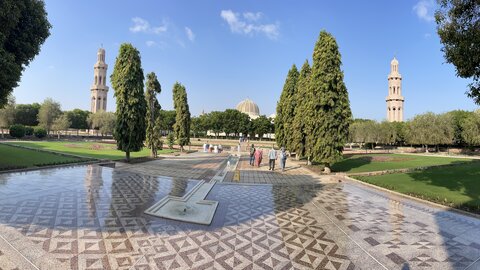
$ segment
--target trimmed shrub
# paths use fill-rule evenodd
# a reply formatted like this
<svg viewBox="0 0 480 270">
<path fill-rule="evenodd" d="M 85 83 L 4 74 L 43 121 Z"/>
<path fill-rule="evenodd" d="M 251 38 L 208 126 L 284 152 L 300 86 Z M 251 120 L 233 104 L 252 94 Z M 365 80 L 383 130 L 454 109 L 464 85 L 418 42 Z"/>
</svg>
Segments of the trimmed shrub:
<svg viewBox="0 0 480 270">
<path fill-rule="evenodd" d="M 15 138 L 21 138 L 25 136 L 25 126 L 20 124 L 13 124 L 15 125 L 11 125 L 9 129 L 10 131 L 10 136 L 11 136 Z"/>
<path fill-rule="evenodd" d="M 33 135 L 34 131 L 34 128 L 29 126 L 26 126 L 25 129 L 25 134 L 26 136 L 30 136 Z"/>
<path fill-rule="evenodd" d="M 35 137 L 40 138 L 40 139 L 46 137 L 47 133 L 47 132 L 44 128 L 40 127 L 36 127 L 34 130 L 34 133 Z"/>
</svg>

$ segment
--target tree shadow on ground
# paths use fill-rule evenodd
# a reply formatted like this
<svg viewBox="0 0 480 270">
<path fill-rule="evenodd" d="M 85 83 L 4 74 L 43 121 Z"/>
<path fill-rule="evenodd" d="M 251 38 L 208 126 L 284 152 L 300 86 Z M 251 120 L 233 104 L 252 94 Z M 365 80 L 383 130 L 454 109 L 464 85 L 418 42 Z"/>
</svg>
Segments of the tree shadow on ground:
<svg viewBox="0 0 480 270">
<path fill-rule="evenodd" d="M 344 155 L 343 159 L 339 162 L 335 163 L 331 166 L 332 171 L 337 172 L 346 172 L 350 171 L 355 168 L 361 167 L 368 164 L 372 163 L 374 157 L 370 156 L 357 155 L 353 155 L 349 154 L 351 155 Z"/>
<path fill-rule="evenodd" d="M 449 165 L 429 168 L 424 170 L 414 171 L 406 174 L 415 181 L 424 183 L 430 186 L 441 187 L 445 188 L 451 191 L 458 192 L 460 196 L 451 195 L 451 199 L 445 201 L 445 197 L 438 193 L 438 197 L 430 196 L 426 199 L 432 200 L 445 205 L 473 212 L 480 213 L 480 160 L 472 160 L 467 162 L 461 161 L 456 161 Z M 460 195 L 467 196 L 470 200 L 464 201 Z M 422 194 L 422 190 L 419 190 L 417 195 L 417 196 Z"/>
</svg>

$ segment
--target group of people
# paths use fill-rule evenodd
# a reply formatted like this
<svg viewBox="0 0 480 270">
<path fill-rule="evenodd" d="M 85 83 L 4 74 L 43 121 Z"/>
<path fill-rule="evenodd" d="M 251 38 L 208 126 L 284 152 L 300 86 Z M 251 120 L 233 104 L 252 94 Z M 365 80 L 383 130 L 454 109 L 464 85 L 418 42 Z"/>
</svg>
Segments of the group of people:
<svg viewBox="0 0 480 270">
<path fill-rule="evenodd" d="M 269 166 L 269 170 L 274 171 L 275 167 L 275 163 L 278 157 L 280 160 L 280 168 L 283 172 L 285 169 L 287 154 L 284 147 L 281 147 L 281 148 L 278 155 L 277 152 L 274 148 L 272 145 L 272 148 L 268 151 Z M 250 165 L 260 167 L 263 157 L 263 150 L 260 148 L 256 149 L 253 143 L 250 148 Z"/>
</svg>

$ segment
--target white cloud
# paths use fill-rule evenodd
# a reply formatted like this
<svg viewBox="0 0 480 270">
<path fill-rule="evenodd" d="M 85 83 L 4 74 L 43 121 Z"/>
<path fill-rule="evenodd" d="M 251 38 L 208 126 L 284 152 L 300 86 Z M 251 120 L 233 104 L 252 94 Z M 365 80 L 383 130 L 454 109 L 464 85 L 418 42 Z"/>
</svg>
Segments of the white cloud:
<svg viewBox="0 0 480 270">
<path fill-rule="evenodd" d="M 154 41 L 148 40 L 150 41 L 146 41 L 146 45 L 149 47 L 155 46 L 156 44 L 156 42 Z"/>
<path fill-rule="evenodd" d="M 192 43 L 195 39 L 195 35 L 192 30 L 188 27 L 185 27 L 185 31 L 188 38 Z"/>
<path fill-rule="evenodd" d="M 159 34 L 167 31 L 168 30 L 167 23 L 163 20 L 163 25 L 154 27 L 150 26 L 150 23 L 146 20 L 142 18 L 138 17 L 134 17 L 133 19 L 132 17 L 133 26 L 130 27 L 129 30 L 134 33 L 142 32 L 143 33 L 150 33 Z"/>
<path fill-rule="evenodd" d="M 433 11 L 434 5 L 434 1 L 432 0 L 420 0 L 417 4 L 413 6 L 413 9 L 416 14 L 419 18 L 428 22 L 430 22 L 434 21 Z"/>
<path fill-rule="evenodd" d="M 425 39 L 429 39 L 432 35 L 429 33 L 425 33 L 424 36 Z"/>
<path fill-rule="evenodd" d="M 243 20 L 238 13 L 235 13 L 231 10 L 222 10 L 220 15 L 228 24 L 232 32 L 242 34 L 248 35 L 252 35 L 257 33 L 264 34 L 270 39 L 274 39 L 278 38 L 279 34 L 279 28 L 278 24 L 261 24 L 257 22 L 262 16 L 262 13 L 258 12 L 257 13 L 247 12 L 243 14 Z"/>
<path fill-rule="evenodd" d="M 260 19 L 263 15 L 261 12 L 254 13 L 252 12 L 245 12 L 244 14 L 243 12 L 243 17 L 247 20 L 252 21 L 256 21 Z"/>
</svg>

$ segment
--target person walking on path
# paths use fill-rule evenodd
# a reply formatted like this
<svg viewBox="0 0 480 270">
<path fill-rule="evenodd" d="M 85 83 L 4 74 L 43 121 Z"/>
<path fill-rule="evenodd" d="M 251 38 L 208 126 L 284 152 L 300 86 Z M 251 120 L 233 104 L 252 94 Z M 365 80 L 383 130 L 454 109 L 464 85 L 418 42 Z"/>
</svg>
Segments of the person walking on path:
<svg viewBox="0 0 480 270">
<path fill-rule="evenodd" d="M 252 166 L 254 166 L 255 158 L 255 148 L 253 143 L 250 148 L 250 160 L 249 164 Z"/>
<path fill-rule="evenodd" d="M 275 166 L 275 162 L 277 158 L 277 154 L 276 151 L 272 145 L 272 148 L 270 150 L 268 155 L 269 159 L 269 170 L 275 171 L 274 170 Z"/>
<path fill-rule="evenodd" d="M 287 156 L 287 154 L 284 147 L 282 147 L 280 151 L 280 167 L 282 171 L 283 172 L 285 168 Z"/>
<path fill-rule="evenodd" d="M 257 150 L 256 148 L 255 155 L 255 162 L 257 166 L 257 167 L 261 167 L 260 166 L 262 160 L 263 152 L 259 147 Z"/>
</svg>

